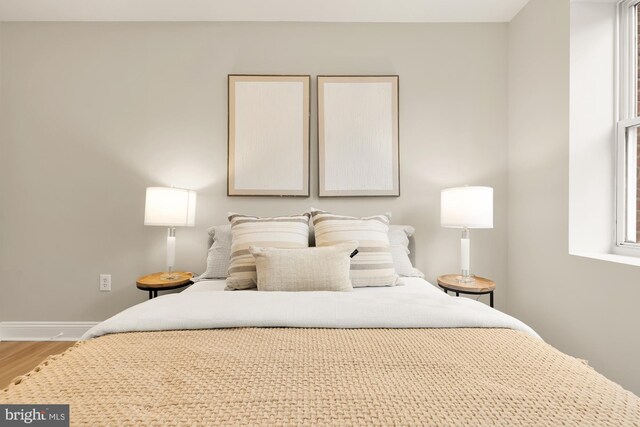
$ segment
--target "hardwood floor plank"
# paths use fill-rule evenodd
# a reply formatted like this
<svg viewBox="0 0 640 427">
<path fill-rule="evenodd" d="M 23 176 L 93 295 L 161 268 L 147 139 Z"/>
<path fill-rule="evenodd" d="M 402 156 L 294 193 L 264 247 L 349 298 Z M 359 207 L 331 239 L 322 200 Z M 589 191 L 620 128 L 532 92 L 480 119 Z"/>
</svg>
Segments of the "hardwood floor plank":
<svg viewBox="0 0 640 427">
<path fill-rule="evenodd" d="M 0 389 L 5 388 L 13 379 L 30 371 L 37 366 L 49 356 L 61 353 L 76 343 L 74 342 L 46 341 L 44 342 L 0 342 Z"/>
</svg>

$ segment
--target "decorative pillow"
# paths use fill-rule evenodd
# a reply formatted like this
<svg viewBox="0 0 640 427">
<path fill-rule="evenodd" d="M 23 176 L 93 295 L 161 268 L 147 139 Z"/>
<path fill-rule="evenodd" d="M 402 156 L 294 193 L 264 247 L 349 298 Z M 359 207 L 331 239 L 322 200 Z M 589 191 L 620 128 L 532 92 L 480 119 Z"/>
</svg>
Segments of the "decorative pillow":
<svg viewBox="0 0 640 427">
<path fill-rule="evenodd" d="M 257 270 L 257 286 L 259 291 L 352 291 L 352 285 L 350 279 L 350 255 L 358 247 L 358 242 L 353 241 L 332 246 L 300 249 L 263 248 L 252 246 L 248 248 L 255 259 Z"/>
<path fill-rule="evenodd" d="M 315 231 L 316 246 L 323 247 L 354 240 L 358 241 L 358 254 L 351 259 L 350 275 L 353 287 L 378 286 L 395 286 L 398 278 L 394 265 L 387 234 L 389 229 L 389 216 L 383 215 L 361 218 L 336 215 L 323 211 L 313 210 L 311 215 Z"/>
<path fill-rule="evenodd" d="M 207 262 L 207 268 L 205 272 L 199 276 L 191 280 L 195 282 L 208 279 L 218 279 L 227 278 L 231 251 L 231 226 L 228 224 L 225 225 L 215 226 L 208 228 L 208 234 L 214 240 L 208 251 Z"/>
<path fill-rule="evenodd" d="M 205 272 L 192 280 L 196 281 L 227 278 L 231 251 L 231 226 L 228 224 L 209 227 L 208 232 L 209 236 L 214 240 L 208 252 L 207 261 L 207 268 Z M 406 225 L 390 225 L 388 233 L 391 251 L 395 268 L 398 275 L 402 277 L 419 277 L 424 278 L 424 274 L 413 266 L 409 256 L 409 238 L 414 234 L 415 230 L 412 226 Z M 314 226 L 309 225 L 309 247 L 315 246 Z"/>
<path fill-rule="evenodd" d="M 315 230 L 312 222 L 309 225 L 309 245 L 310 247 L 314 247 L 316 246 L 315 237 Z M 392 217 L 392 212 L 386 212 L 385 215 L 390 221 Z M 390 226 L 389 231 L 389 238 L 391 239 L 392 228 L 397 226 Z M 312 207 L 311 210 L 312 212 L 318 209 Z M 407 238 L 407 248 L 409 243 Z M 391 241 L 389 242 L 393 244 Z"/>
<path fill-rule="evenodd" d="M 257 279 L 255 259 L 248 250 L 250 246 L 272 247 L 279 248 L 308 248 L 308 232 L 309 213 L 300 215 L 269 218 L 263 218 L 230 213 L 229 218 L 232 236 L 231 251 L 227 282 L 227 288 L 237 290 L 255 288 Z"/>
<path fill-rule="evenodd" d="M 424 274 L 413 266 L 409 257 L 410 252 L 408 247 L 410 242 L 409 238 L 414 234 L 415 230 L 412 226 L 404 225 L 391 225 L 388 234 L 390 242 L 390 248 L 392 253 L 394 265 L 399 276 L 404 277 L 416 277 L 425 278 Z"/>
</svg>

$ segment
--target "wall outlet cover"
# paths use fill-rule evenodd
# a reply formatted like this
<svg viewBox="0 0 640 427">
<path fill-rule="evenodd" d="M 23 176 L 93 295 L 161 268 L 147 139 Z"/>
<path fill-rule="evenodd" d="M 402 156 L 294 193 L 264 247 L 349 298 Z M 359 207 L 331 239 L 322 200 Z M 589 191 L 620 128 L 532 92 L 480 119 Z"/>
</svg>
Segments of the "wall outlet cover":
<svg viewBox="0 0 640 427">
<path fill-rule="evenodd" d="M 111 291 L 111 275 L 109 274 L 100 274 L 99 290 L 103 292 L 106 292 Z"/>
</svg>

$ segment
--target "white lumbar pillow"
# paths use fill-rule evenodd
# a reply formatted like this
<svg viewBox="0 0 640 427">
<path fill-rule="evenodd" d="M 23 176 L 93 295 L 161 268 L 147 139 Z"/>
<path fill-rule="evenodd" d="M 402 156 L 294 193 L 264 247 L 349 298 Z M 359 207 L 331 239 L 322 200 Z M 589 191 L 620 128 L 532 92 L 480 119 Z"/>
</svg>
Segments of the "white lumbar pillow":
<svg viewBox="0 0 640 427">
<path fill-rule="evenodd" d="M 352 284 L 350 278 L 350 256 L 358 246 L 358 242 L 352 241 L 331 246 L 301 249 L 291 249 L 269 248 L 251 246 L 249 250 L 255 259 L 257 275 L 257 286 L 259 291 L 352 291 Z"/>
</svg>

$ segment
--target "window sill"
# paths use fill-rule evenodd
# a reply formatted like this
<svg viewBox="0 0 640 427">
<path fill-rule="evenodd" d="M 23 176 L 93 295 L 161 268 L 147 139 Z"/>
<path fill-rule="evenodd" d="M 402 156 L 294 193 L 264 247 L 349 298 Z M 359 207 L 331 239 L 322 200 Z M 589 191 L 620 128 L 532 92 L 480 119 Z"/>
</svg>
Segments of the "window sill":
<svg viewBox="0 0 640 427">
<path fill-rule="evenodd" d="M 640 257 L 622 255 L 607 253 L 570 253 L 570 255 L 575 256 L 594 259 L 628 265 L 636 266 L 640 266 Z"/>
</svg>

